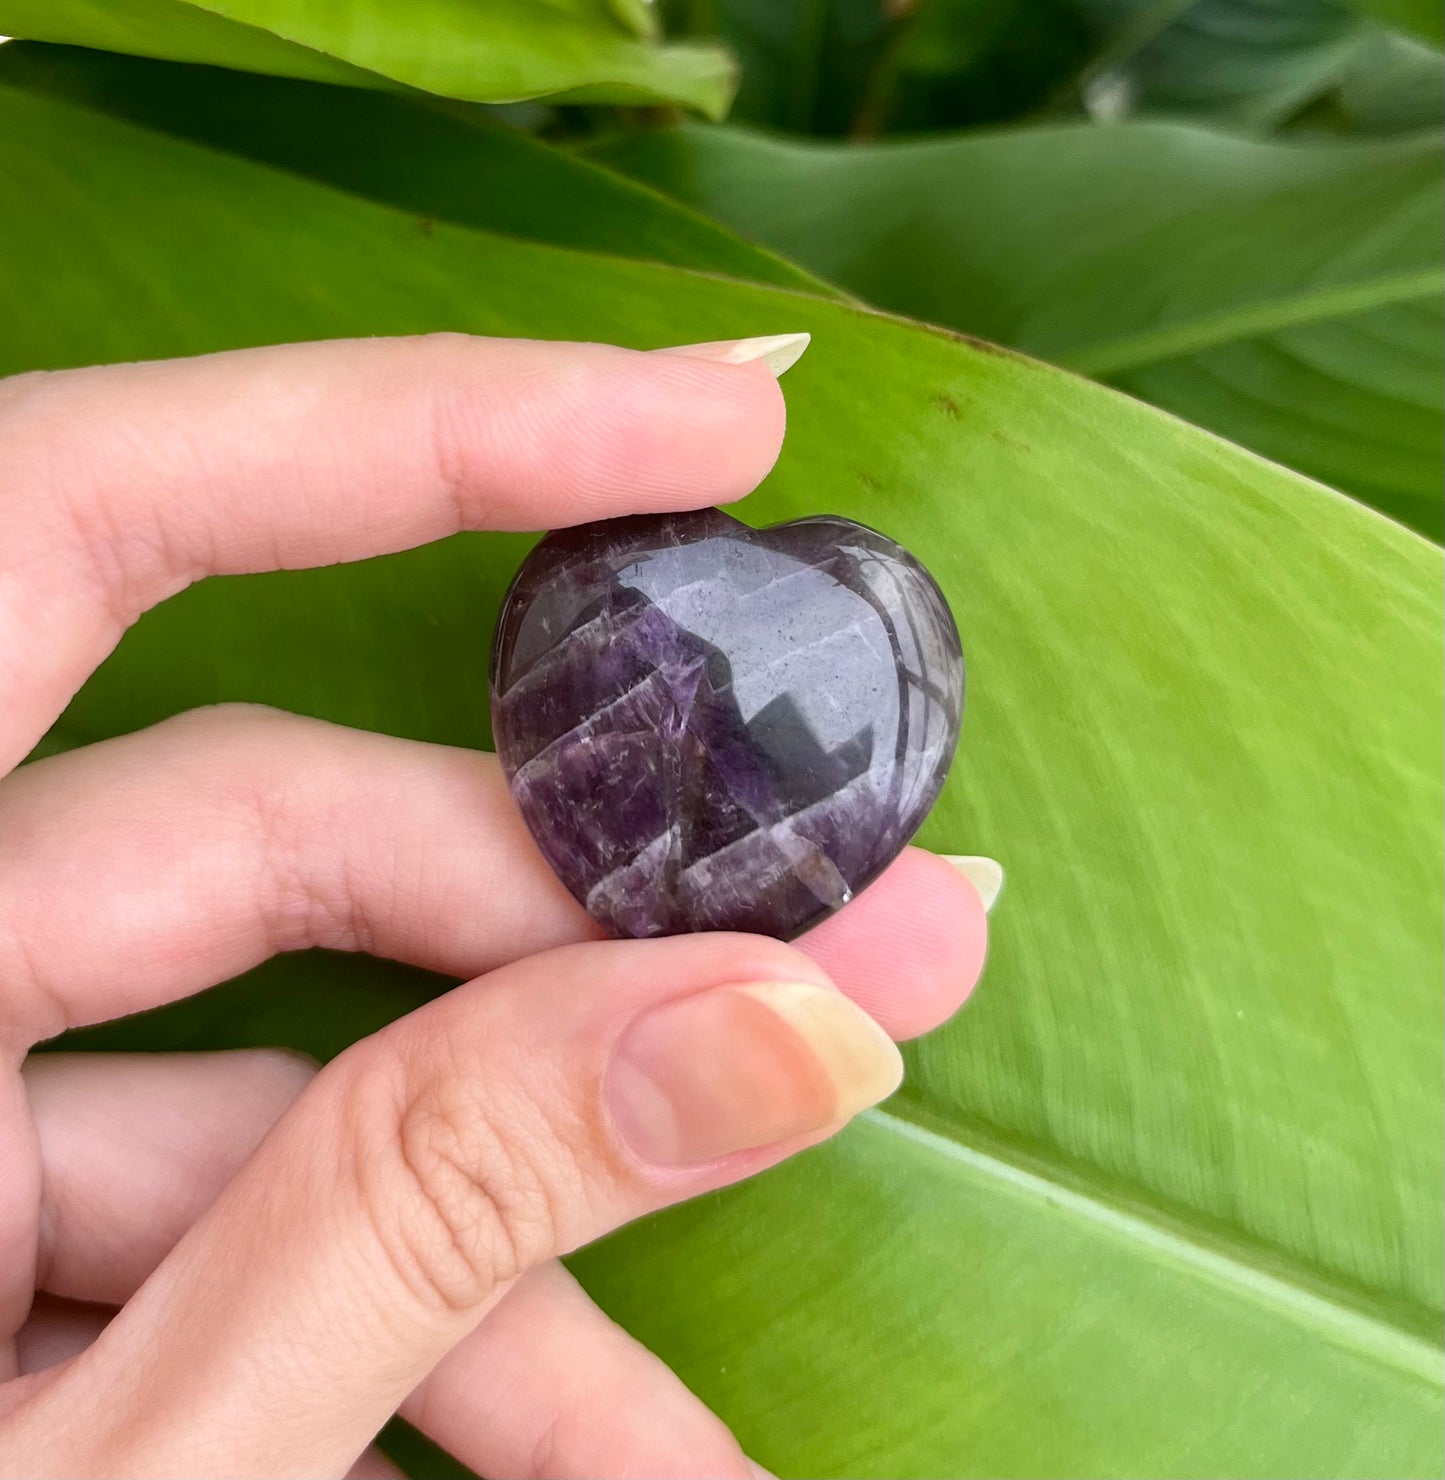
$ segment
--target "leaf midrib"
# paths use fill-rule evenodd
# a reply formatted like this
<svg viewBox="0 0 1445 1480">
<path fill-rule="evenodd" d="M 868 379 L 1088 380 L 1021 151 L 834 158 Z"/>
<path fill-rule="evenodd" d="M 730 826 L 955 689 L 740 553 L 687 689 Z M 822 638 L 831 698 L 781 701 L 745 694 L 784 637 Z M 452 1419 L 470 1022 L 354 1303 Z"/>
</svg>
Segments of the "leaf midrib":
<svg viewBox="0 0 1445 1480">
<path fill-rule="evenodd" d="M 1275 1310 L 1298 1325 L 1310 1329 L 1331 1344 L 1371 1360 L 1437 1391 L 1445 1385 L 1442 1347 L 1390 1320 L 1354 1307 L 1341 1299 L 1272 1272 L 1238 1245 L 1229 1245 L 1138 1206 L 1124 1206 L 1091 1189 L 1032 1169 L 969 1140 L 960 1127 L 927 1106 L 897 1094 L 885 1106 L 865 1112 L 864 1119 L 879 1128 L 969 1168 L 975 1175 L 1094 1225 L 1161 1262 L 1185 1268 L 1195 1276 Z"/>
<path fill-rule="evenodd" d="M 1318 289 L 1256 302 L 1244 308 L 1202 317 L 1060 354 L 1059 362 L 1084 375 L 1106 377 L 1274 332 L 1417 299 L 1438 299 L 1445 290 L 1445 269 L 1432 267 L 1378 277 L 1369 281 Z"/>
</svg>

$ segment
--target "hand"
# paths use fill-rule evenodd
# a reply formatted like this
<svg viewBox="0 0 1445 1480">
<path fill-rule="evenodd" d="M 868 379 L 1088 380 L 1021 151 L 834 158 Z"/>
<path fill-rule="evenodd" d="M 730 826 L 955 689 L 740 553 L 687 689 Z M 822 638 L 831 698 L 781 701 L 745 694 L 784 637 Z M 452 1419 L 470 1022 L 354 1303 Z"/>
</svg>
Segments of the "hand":
<svg viewBox="0 0 1445 1480">
<path fill-rule="evenodd" d="M 718 1419 L 583 1296 L 555 1258 L 639 1215 L 750 1175 L 827 1135 L 896 1086 L 901 1064 L 891 1041 L 935 1026 L 956 1008 L 980 971 L 986 931 L 980 898 L 952 867 L 915 849 L 798 948 L 736 934 L 603 942 L 524 834 L 493 757 L 363 733 L 262 709 L 226 705 L 21 768 L 0 784 L 0 1379 L 0 1472 L 13 1475 L 260 1476 L 394 1473 L 367 1444 L 396 1410 L 486 1475 L 740 1477 L 756 1473 Z M 17 765 L 137 614 L 204 575 L 355 560 L 474 528 L 543 528 L 634 511 L 698 507 L 742 497 L 769 470 L 783 437 L 783 400 L 766 366 L 688 354 L 445 337 L 296 346 L 0 382 L 0 775 Z M 201 990 L 286 949 L 362 949 L 471 980 L 356 1046 L 321 1071 L 282 1052 L 25 1057 L 40 1039 Z"/>
</svg>

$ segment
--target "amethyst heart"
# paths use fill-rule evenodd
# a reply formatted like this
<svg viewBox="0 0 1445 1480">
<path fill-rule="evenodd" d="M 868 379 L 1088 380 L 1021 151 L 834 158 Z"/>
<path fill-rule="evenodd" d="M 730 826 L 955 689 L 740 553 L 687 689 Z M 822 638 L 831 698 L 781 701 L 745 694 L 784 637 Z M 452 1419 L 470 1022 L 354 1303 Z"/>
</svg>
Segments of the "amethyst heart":
<svg viewBox="0 0 1445 1480">
<path fill-rule="evenodd" d="M 750 931 L 790 939 L 851 900 L 901 851 L 937 799 L 957 745 L 965 675 L 958 632 L 944 597 L 929 573 L 894 541 L 841 517 L 818 517 L 756 531 L 717 510 L 605 521 L 547 535 L 524 561 L 503 603 L 491 659 L 492 717 L 498 752 L 520 811 L 551 867 L 596 920 L 617 935 L 639 937 L 718 929 Z"/>
</svg>

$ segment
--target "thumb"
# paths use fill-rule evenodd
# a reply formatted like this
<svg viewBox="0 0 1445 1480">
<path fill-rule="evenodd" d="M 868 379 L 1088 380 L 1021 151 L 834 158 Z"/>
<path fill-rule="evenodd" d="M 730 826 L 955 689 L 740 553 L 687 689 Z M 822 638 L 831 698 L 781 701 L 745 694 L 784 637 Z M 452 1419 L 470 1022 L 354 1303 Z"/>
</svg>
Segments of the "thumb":
<svg viewBox="0 0 1445 1480">
<path fill-rule="evenodd" d="M 313 1081 L 219 1198 L 94 1345 L 6 1420 L 1 1447 L 29 1474 L 341 1475 L 414 1387 L 526 1270 L 649 1211 L 744 1177 L 808 1143 L 896 1088 L 902 1065 L 892 1041 L 802 954 L 771 940 L 715 935 L 567 947 L 507 967 L 452 992 L 346 1052 Z"/>
</svg>

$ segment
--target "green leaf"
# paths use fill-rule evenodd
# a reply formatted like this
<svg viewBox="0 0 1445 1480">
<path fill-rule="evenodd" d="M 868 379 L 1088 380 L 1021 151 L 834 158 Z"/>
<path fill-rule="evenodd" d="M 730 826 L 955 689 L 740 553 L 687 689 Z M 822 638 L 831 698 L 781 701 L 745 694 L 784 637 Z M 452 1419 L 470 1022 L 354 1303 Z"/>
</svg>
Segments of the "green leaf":
<svg viewBox="0 0 1445 1480">
<path fill-rule="evenodd" d="M 743 241 L 712 220 L 628 177 L 598 167 L 497 122 L 484 109 L 418 96 L 345 89 L 208 67 L 179 65 L 62 46 L 18 42 L 0 49 L 0 81 L 84 103 L 89 107 L 276 165 L 416 214 L 420 231 L 443 220 L 531 239 L 698 268 L 840 297 L 838 290 L 767 250 Z"/>
<path fill-rule="evenodd" d="M 1382 31 L 1368 38 L 1358 49 L 1333 90 L 1292 123 L 1291 127 L 1382 135 L 1433 129 L 1438 133 L 1445 122 L 1445 59 L 1439 49 L 1400 34 Z"/>
<path fill-rule="evenodd" d="M 1351 0 L 1356 7 L 1391 26 L 1397 26 L 1414 33 L 1438 47 L 1445 42 L 1445 14 L 1435 0 Z"/>
<path fill-rule="evenodd" d="M 485 0 L 408 0 L 403 6 L 383 0 L 0 0 L 0 34 L 355 86 L 405 87 L 475 102 L 503 102 L 547 96 L 574 101 L 677 103 L 717 118 L 726 112 L 736 79 L 731 59 L 716 46 L 650 46 L 636 34 L 642 22 L 637 4 L 616 0 Z"/>
<path fill-rule="evenodd" d="M 996 853 L 1011 871 L 984 984 L 961 1017 L 912 1051 L 907 1092 L 830 1144 L 749 1185 L 631 1229 L 578 1261 L 588 1284 L 714 1404 L 762 1462 L 786 1474 L 1432 1475 L 1441 1468 L 1441 1104 L 1440 943 L 1441 553 L 1388 521 L 1138 403 L 1046 366 L 814 296 L 435 223 L 278 170 L 0 86 L 0 371 L 205 350 L 285 338 L 446 328 L 656 344 L 803 328 L 815 347 L 789 377 L 790 433 L 779 468 L 746 508 L 760 522 L 832 508 L 884 527 L 927 559 L 948 591 L 969 648 L 971 696 L 961 760 L 923 841 Z M 486 728 L 480 641 L 520 548 L 518 539 L 471 536 L 357 566 L 202 583 L 141 620 L 64 717 L 66 741 L 112 733 L 208 698 L 251 698 L 442 741 L 479 743 Z M 128 1042 L 245 1042 L 259 1013 L 285 1005 L 266 1029 L 314 1042 L 371 1027 L 379 1012 L 295 990 L 315 964 L 305 957 L 119 1030 Z M 398 1011 L 432 988 L 408 975 L 397 983 Z"/>
<path fill-rule="evenodd" d="M 1024 349 L 1117 384 L 1189 419 L 1347 491 L 1438 539 L 1441 533 L 1442 400 L 1442 146 L 1435 135 L 1380 143 L 1262 142 L 1179 124 L 1135 123 L 1107 128 L 1061 125 L 862 148 L 783 143 L 729 129 L 686 128 L 621 139 L 599 154 L 878 304 Z"/>
<path fill-rule="evenodd" d="M 671 9 L 675 28 L 694 35 L 720 34 L 743 61 L 743 75 L 734 120 L 795 133 L 871 137 L 887 132 L 928 132 L 1027 117 L 1087 112 L 1110 120 L 1137 114 L 1189 115 L 1264 129 L 1280 124 L 1336 86 L 1378 29 L 1362 22 L 1356 10 L 1409 11 L 1414 0 L 1365 0 L 1355 9 L 1336 0 L 901 0 L 676 0 Z"/>
<path fill-rule="evenodd" d="M 1392 44 L 1410 40 L 1359 20 L 1358 12 L 1417 31 L 1439 47 L 1442 9 L 1434 0 L 1353 0 L 1347 5 L 1334 0 L 1065 0 L 1086 15 L 1101 39 L 1099 49 L 1078 78 L 1092 111 L 1188 114 L 1255 126 L 1279 125 L 1355 75 L 1380 72 L 1383 53 L 1389 52 L 1396 71 L 1404 70 Z M 1418 111 L 1423 80 L 1415 67 L 1409 83 Z M 1433 82 L 1438 113 L 1441 81 L 1437 63 Z"/>
<path fill-rule="evenodd" d="M 1107 112 L 1194 114 L 1260 127 L 1278 123 L 1326 88 L 1346 66 L 1361 33 L 1356 15 L 1345 6 L 1328 0 L 1073 0 L 1106 42 L 1083 75 L 1095 109 Z"/>
<path fill-rule="evenodd" d="M 1427 47 L 1406 37 L 1383 32 L 1364 47 L 1340 82 L 1341 107 L 1359 131 L 1380 133 L 1438 129 L 1445 123 L 1445 60 L 1438 48 Z"/>
<path fill-rule="evenodd" d="M 1333 0 L 911 0 L 720 0 L 675 6 L 678 23 L 696 34 L 718 30 L 743 61 L 743 81 L 734 114 L 736 120 L 801 133 L 876 135 L 886 132 L 931 131 L 1042 114 L 1086 111 L 1107 117 L 1156 112 L 1223 118 L 1262 128 L 1280 122 L 1335 82 L 1365 30 L 1355 12 Z"/>
</svg>

